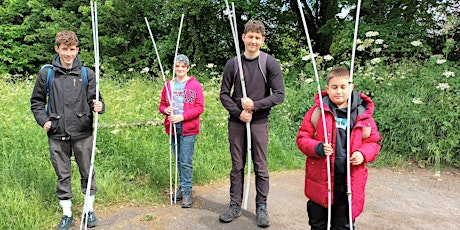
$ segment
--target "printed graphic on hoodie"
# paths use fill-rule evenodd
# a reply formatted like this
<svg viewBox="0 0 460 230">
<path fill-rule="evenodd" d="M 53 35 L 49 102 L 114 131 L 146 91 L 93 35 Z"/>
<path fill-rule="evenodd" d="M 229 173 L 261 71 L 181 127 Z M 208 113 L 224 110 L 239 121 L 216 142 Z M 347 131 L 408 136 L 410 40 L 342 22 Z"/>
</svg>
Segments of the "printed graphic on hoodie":
<svg viewBox="0 0 460 230">
<path fill-rule="evenodd" d="M 348 126 L 348 122 L 347 118 L 341 118 L 337 117 L 335 118 L 336 120 L 336 126 L 339 130 L 340 129 L 346 130 Z"/>
</svg>

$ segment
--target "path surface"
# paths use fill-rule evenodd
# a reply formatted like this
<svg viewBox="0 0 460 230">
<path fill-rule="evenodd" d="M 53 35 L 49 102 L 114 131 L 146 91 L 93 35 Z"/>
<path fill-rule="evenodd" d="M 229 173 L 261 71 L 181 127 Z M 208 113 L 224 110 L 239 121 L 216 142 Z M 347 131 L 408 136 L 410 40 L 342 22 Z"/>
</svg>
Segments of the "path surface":
<svg viewBox="0 0 460 230">
<path fill-rule="evenodd" d="M 445 172 L 436 175 L 432 172 L 424 169 L 414 169 L 395 172 L 387 168 L 369 168 L 370 174 L 366 190 L 366 202 L 363 213 L 357 219 L 355 228 L 360 230 L 375 229 L 413 229 L 422 230 L 426 229 L 447 230 L 460 229 L 460 170 Z M 164 229 L 258 229 L 255 218 L 254 185 L 252 185 L 247 210 L 244 210 L 242 216 L 227 224 L 219 223 L 218 215 L 224 211 L 229 200 L 228 196 L 229 184 L 227 180 L 219 183 L 194 187 L 192 209 L 182 209 L 179 204 L 175 205 L 164 205 L 156 207 L 114 207 L 110 214 L 103 211 L 99 214 L 100 224 L 96 229 L 118 229 L 141 230 Z M 309 229 L 307 215 L 305 209 L 306 199 L 303 194 L 304 174 L 302 170 L 270 174 L 270 190 L 268 202 L 268 207 L 271 225 L 268 229 Z"/>
</svg>

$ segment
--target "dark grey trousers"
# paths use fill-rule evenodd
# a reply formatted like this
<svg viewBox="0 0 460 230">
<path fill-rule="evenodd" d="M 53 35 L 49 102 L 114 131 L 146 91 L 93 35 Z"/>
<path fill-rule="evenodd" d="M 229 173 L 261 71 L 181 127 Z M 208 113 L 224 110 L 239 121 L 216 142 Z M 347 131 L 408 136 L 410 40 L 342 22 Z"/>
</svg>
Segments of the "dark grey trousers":
<svg viewBox="0 0 460 230">
<path fill-rule="evenodd" d="M 230 145 L 230 152 L 232 160 L 232 169 L 230 173 L 230 178 L 231 182 L 230 189 L 230 198 L 241 206 L 243 194 L 245 172 L 245 168 L 247 151 L 247 137 L 246 124 L 229 121 L 228 126 L 228 138 Z M 251 130 L 251 152 L 253 165 L 253 169 L 255 174 L 255 182 L 257 195 L 256 196 L 256 204 L 258 205 L 267 203 L 267 197 L 269 190 L 269 177 L 267 164 L 268 144 L 268 134 L 269 126 L 267 122 L 262 124 L 251 124 L 250 128 Z"/>
<path fill-rule="evenodd" d="M 88 181 L 92 148 L 93 137 L 89 136 L 78 140 L 56 140 L 48 138 L 51 162 L 57 176 L 57 183 L 56 196 L 61 200 L 72 199 L 71 180 L 72 170 L 71 157 L 73 153 L 78 166 L 81 178 L 81 189 L 83 194 L 85 195 Z M 90 194 L 94 195 L 97 190 L 94 179 L 95 171 L 93 170 L 92 180 Z"/>
</svg>

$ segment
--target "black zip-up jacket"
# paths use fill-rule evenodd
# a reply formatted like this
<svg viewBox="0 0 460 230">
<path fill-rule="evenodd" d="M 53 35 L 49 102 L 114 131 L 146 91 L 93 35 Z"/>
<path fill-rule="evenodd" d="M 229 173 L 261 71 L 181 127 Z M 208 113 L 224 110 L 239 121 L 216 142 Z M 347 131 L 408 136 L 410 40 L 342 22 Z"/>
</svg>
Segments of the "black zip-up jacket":
<svg viewBox="0 0 460 230">
<path fill-rule="evenodd" d="M 96 98 L 96 81 L 94 71 L 87 68 L 88 87 L 84 82 L 80 73 L 82 65 L 80 60 L 77 55 L 70 70 L 63 67 L 57 54 L 52 64 L 55 72 L 55 76 L 50 89 L 49 99 L 47 102 L 46 89 L 46 84 L 48 68 L 44 68 L 40 71 L 31 96 L 31 109 L 38 125 L 42 127 L 48 121 L 53 122 L 48 133 L 49 138 L 60 140 L 79 139 L 92 135 L 93 127 L 93 111 L 94 109 L 93 102 Z M 105 105 L 103 102 L 103 109 L 100 114 L 104 113 L 105 109 Z M 100 95 L 98 100 L 103 101 Z"/>
</svg>

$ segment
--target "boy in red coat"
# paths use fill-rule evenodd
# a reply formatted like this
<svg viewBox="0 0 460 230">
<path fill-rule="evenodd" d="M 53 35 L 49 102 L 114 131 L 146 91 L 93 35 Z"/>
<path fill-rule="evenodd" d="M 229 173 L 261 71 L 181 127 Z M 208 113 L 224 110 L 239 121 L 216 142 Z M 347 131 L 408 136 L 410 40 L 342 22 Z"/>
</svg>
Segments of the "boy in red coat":
<svg viewBox="0 0 460 230">
<path fill-rule="evenodd" d="M 347 190 L 347 168 L 350 167 L 352 204 L 352 218 L 354 224 L 355 218 L 363 211 L 365 193 L 364 192 L 368 176 L 368 172 L 365 164 L 374 161 L 380 149 L 381 138 L 372 115 L 374 110 L 374 104 L 370 98 L 362 93 L 352 92 L 350 111 L 350 122 L 347 117 L 350 73 L 347 68 L 337 67 L 331 70 L 327 77 L 326 92 L 322 92 L 321 98 L 315 94 L 315 101 L 316 105 L 309 109 L 304 118 L 299 130 L 296 142 L 300 151 L 306 155 L 306 171 L 304 192 L 308 199 L 307 210 L 311 229 L 327 229 L 328 213 L 328 197 L 327 156 L 330 156 L 331 182 L 332 195 L 331 208 L 331 229 L 350 229 Z M 325 136 L 321 114 L 319 100 L 323 101 L 325 119 L 329 144 L 324 143 Z M 350 125 L 350 165 L 347 166 L 347 133 L 348 121 Z"/>
</svg>

